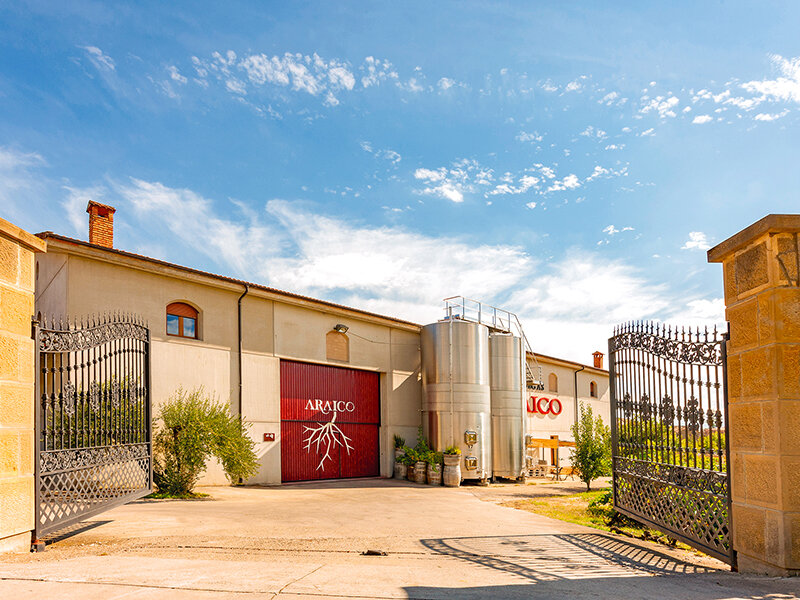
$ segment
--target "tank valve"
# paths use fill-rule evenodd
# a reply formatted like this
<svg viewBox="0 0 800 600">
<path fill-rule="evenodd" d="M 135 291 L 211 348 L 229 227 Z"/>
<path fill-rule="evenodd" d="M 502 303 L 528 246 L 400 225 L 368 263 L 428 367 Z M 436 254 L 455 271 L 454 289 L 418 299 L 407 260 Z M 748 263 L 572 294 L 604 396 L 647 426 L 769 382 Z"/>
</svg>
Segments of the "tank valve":
<svg viewBox="0 0 800 600">
<path fill-rule="evenodd" d="M 478 435 L 476 431 L 467 430 L 464 435 L 465 442 L 470 448 L 477 443 Z"/>
<path fill-rule="evenodd" d="M 465 466 L 466 470 L 473 470 L 477 469 L 478 461 L 477 457 L 472 456 L 468 456 L 464 458 Z"/>
</svg>

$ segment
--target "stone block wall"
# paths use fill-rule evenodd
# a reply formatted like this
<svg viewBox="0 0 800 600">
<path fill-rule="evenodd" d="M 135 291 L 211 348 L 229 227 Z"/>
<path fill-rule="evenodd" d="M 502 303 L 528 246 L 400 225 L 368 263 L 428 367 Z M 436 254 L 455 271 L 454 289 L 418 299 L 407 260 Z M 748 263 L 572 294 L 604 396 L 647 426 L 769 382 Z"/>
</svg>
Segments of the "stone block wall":
<svg viewBox="0 0 800 600">
<path fill-rule="evenodd" d="M 770 215 L 709 251 L 709 261 L 723 263 L 726 315 L 731 327 L 728 345 L 729 442 L 731 458 L 731 490 L 733 505 L 733 541 L 741 571 L 775 574 L 800 574 L 800 273 L 798 266 L 800 255 L 800 215 Z"/>
<path fill-rule="evenodd" d="M 0 551 L 27 551 L 30 547 L 30 532 L 34 526 L 34 343 L 31 337 L 31 321 L 34 311 L 34 253 L 45 249 L 45 242 L 0 218 Z"/>
</svg>

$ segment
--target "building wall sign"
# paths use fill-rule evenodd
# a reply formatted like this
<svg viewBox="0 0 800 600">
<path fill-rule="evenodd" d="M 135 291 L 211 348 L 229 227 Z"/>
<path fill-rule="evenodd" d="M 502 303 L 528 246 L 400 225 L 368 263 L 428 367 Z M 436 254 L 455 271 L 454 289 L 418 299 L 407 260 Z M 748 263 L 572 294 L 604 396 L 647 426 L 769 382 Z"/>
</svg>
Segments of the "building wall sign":
<svg viewBox="0 0 800 600">
<path fill-rule="evenodd" d="M 544 415 L 551 414 L 556 416 L 562 413 L 562 403 L 556 398 L 550 399 L 543 397 L 532 396 L 528 399 L 527 406 L 527 412 L 533 414 L 540 414 Z"/>
</svg>

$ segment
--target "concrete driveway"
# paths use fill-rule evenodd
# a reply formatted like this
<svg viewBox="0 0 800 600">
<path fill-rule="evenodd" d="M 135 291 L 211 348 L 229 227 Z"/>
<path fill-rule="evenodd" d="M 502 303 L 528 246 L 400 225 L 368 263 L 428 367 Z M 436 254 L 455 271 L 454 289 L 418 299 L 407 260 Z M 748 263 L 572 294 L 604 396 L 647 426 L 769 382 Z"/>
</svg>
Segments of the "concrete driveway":
<svg viewBox="0 0 800 600">
<path fill-rule="evenodd" d="M 742 577 L 728 572 L 716 561 L 614 536 L 497 505 L 498 494 L 483 488 L 446 489 L 385 480 L 362 480 L 263 488 L 206 488 L 214 499 L 191 501 L 141 501 L 109 511 L 87 522 L 73 535 L 54 541 L 43 554 L 6 556 L 0 561 L 0 598 L 179 598 L 452 598 L 696 598 L 706 600 L 737 598 L 797 598 L 800 580 Z M 368 550 L 388 553 L 384 556 L 363 555 Z M 517 496 L 521 487 L 505 492 Z"/>
</svg>

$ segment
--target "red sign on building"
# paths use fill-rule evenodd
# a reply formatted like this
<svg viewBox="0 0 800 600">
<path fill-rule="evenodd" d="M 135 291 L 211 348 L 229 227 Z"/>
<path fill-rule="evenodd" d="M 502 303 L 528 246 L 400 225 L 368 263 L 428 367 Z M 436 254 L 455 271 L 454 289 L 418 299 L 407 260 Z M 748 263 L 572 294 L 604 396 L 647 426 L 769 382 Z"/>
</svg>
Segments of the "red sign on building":
<svg viewBox="0 0 800 600">
<path fill-rule="evenodd" d="M 283 482 L 322 479 L 374 476 L 379 475 L 379 441 L 380 409 L 379 374 L 351 369 L 286 361 L 281 361 L 281 450 L 282 478 Z"/>
<path fill-rule="evenodd" d="M 562 403 L 556 398 L 550 399 L 542 397 L 531 396 L 527 403 L 527 412 L 534 414 L 551 414 L 555 416 L 559 415 L 562 411 Z"/>
</svg>

